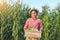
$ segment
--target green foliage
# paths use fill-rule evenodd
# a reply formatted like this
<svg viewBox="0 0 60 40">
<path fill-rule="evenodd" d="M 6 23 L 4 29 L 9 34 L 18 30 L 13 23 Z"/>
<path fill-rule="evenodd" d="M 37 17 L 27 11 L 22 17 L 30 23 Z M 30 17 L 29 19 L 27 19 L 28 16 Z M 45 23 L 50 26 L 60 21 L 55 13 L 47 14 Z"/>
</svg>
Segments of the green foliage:
<svg viewBox="0 0 60 40">
<path fill-rule="evenodd" d="M 3 6 L 0 6 L 1 7 L 0 10 L 0 40 L 25 40 L 24 34 L 24 30 L 23 29 L 26 19 L 30 17 L 29 13 L 28 15 L 30 9 L 32 9 L 27 6 L 19 4 L 19 2 L 15 2 L 17 3 L 11 6 L 5 3 L 4 4 Z M 43 6 L 42 8 L 42 12 L 38 14 L 40 15 L 38 16 L 42 21 L 43 25 L 43 29 L 42 36 L 41 40 L 60 40 L 60 6 L 57 6 L 57 8 L 51 11 L 48 10 L 50 10 L 48 6 Z"/>
<path fill-rule="evenodd" d="M 60 18 L 59 20 L 60 16 L 59 14 L 60 10 L 59 12 L 60 7 L 58 5 L 57 9 L 55 9 L 51 11 L 48 10 L 50 10 L 48 6 L 44 6 L 42 7 L 42 11 L 39 16 L 39 17 L 42 21 L 43 25 L 43 29 L 44 27 L 41 40 L 59 40 L 60 38 L 60 34 L 59 36 L 60 32 L 59 29 L 60 31 L 60 20 L 59 22 Z"/>
</svg>

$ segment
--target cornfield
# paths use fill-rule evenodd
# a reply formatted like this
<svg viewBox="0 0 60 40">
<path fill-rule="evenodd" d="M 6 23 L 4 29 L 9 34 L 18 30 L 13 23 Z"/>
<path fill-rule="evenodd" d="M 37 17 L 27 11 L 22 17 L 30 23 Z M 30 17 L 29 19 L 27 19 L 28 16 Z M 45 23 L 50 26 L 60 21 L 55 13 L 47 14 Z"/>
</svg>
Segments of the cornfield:
<svg viewBox="0 0 60 40">
<path fill-rule="evenodd" d="M 12 5 L 12 6 L 7 4 L 6 2 L 2 3 L 5 5 L 0 5 L 0 40 L 25 40 L 24 34 L 24 30 L 23 29 L 26 19 L 30 17 L 29 13 L 28 15 L 30 9 L 32 8 L 28 8 L 30 7 L 25 5 L 18 3 L 20 2 L 16 2 L 16 4 Z M 44 5 L 43 7 L 42 5 L 42 12 L 39 13 L 38 18 L 40 18 L 42 20 L 43 26 L 42 36 L 41 40 L 60 40 L 60 6 L 59 3 L 55 9 L 50 10 L 48 6 Z"/>
</svg>

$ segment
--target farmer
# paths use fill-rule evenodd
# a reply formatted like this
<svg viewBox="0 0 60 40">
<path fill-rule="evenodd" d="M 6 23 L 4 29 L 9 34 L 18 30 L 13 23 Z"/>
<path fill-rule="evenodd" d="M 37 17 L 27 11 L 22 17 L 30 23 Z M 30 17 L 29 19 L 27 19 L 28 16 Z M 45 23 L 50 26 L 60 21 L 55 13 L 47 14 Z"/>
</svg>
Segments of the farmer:
<svg viewBox="0 0 60 40">
<path fill-rule="evenodd" d="M 31 28 L 30 30 L 39 31 L 42 33 L 43 26 L 41 20 L 37 18 L 38 14 L 39 11 L 36 9 L 31 9 L 29 12 L 29 13 L 31 16 L 31 18 L 28 18 L 26 21 L 25 25 L 24 26 L 24 30 Z M 40 38 L 35 38 L 38 40 L 40 40 Z M 26 38 L 26 40 L 29 40 L 29 38 Z M 32 40 L 32 39 L 31 38 L 31 40 Z"/>
</svg>

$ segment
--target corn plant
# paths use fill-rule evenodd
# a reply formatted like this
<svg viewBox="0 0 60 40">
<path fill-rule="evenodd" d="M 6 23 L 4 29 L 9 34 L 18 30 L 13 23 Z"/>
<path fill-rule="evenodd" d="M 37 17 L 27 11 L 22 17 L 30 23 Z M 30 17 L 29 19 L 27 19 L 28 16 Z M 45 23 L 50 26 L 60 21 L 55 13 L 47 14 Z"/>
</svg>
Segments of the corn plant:
<svg viewBox="0 0 60 40">
<path fill-rule="evenodd" d="M 30 7 L 25 5 L 26 4 L 21 4 L 18 2 L 17 1 L 14 5 L 10 5 L 5 2 L 3 4 L 5 5 L 0 5 L 0 40 L 25 40 L 24 33 L 24 32 L 23 28 L 26 21 L 26 19 L 30 17 L 29 12 L 29 10 L 32 8 L 28 8 Z M 42 8 L 42 12 L 39 12 L 39 13 L 38 17 L 42 20 L 43 26 L 42 36 L 41 40 L 60 40 L 60 6 L 56 6 L 58 7 L 54 9 L 51 10 L 53 11 L 48 11 L 50 10 L 48 6 L 43 6 Z"/>
</svg>

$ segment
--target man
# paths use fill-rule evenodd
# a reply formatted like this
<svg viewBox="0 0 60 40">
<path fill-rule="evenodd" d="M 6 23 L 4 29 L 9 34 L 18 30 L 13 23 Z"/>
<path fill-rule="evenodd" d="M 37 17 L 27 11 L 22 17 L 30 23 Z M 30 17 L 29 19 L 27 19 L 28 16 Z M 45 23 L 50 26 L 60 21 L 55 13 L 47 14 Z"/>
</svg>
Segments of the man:
<svg viewBox="0 0 60 40">
<path fill-rule="evenodd" d="M 31 30 L 33 29 L 33 30 L 35 29 L 35 31 L 40 31 L 42 33 L 43 26 L 41 20 L 36 17 L 38 16 L 38 10 L 37 9 L 32 9 L 29 12 L 30 15 L 31 15 L 31 18 L 28 18 L 24 26 L 24 30 L 31 28 Z M 34 39 L 26 38 L 27 40 L 29 40 L 29 39 L 32 40 Z M 40 40 L 40 38 L 36 38 L 36 40 Z M 34 40 L 35 40 L 35 39 Z"/>
</svg>

